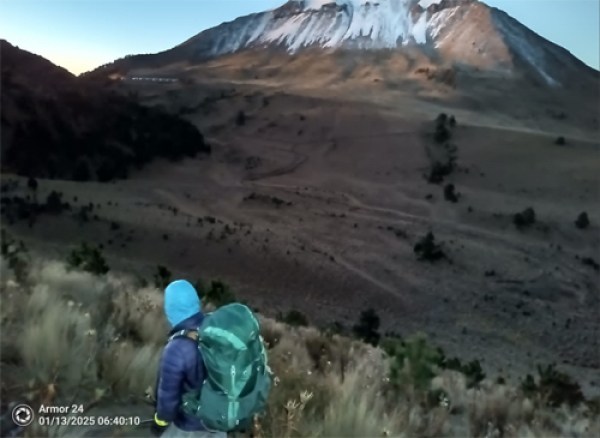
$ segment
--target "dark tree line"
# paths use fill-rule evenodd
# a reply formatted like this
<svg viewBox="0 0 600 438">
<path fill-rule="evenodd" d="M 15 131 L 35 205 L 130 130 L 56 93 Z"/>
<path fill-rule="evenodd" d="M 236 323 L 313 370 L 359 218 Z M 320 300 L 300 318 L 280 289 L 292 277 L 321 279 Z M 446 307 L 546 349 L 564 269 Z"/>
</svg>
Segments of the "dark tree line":
<svg viewBox="0 0 600 438">
<path fill-rule="evenodd" d="M 33 116 L 15 125 L 12 142 L 4 149 L 4 166 L 22 175 L 83 181 L 91 180 L 108 181 L 127 177 L 131 168 L 139 168 L 158 157 L 175 161 L 187 157 L 192 157 L 199 153 L 210 153 L 210 148 L 204 141 L 202 134 L 189 122 L 178 117 L 157 109 L 143 107 L 127 97 L 106 94 L 89 97 L 86 93 L 69 92 L 44 99 L 23 92 L 19 95 L 18 106 L 27 110 Z"/>
</svg>

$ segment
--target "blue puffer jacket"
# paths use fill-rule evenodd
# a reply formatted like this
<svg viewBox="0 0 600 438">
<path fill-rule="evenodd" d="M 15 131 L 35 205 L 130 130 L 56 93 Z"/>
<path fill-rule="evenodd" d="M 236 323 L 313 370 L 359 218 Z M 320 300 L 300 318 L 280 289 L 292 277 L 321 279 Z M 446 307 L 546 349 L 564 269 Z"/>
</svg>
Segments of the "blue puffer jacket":
<svg viewBox="0 0 600 438">
<path fill-rule="evenodd" d="M 205 368 L 195 340 L 184 337 L 179 337 L 170 341 L 165 348 L 162 355 L 157 395 L 157 403 L 156 414 L 159 419 L 170 423 L 174 422 L 179 429 L 186 431 L 201 431 L 205 430 L 199 420 L 182 412 L 180 408 L 183 394 L 188 390 L 198 388 L 205 377 Z M 169 336 L 181 330 L 197 330 L 204 318 L 204 314 L 200 311 L 173 327 Z"/>
</svg>

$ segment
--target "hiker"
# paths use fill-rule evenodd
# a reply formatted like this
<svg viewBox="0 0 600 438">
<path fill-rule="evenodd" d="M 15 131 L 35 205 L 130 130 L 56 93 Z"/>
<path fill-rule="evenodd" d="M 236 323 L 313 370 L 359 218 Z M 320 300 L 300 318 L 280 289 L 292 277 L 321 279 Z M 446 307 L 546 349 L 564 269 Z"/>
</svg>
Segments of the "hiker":
<svg viewBox="0 0 600 438">
<path fill-rule="evenodd" d="M 226 438 L 227 433 L 251 428 L 255 414 L 262 413 L 270 388 L 270 370 L 267 364 L 267 356 L 259 330 L 258 322 L 248 307 L 238 303 L 226 305 L 207 315 L 201 311 L 201 303 L 195 288 L 188 281 L 180 280 L 169 284 L 165 291 L 164 302 L 167 319 L 172 328 L 161 360 L 154 422 L 152 426 L 153 435 L 165 438 L 191 437 L 202 438 Z"/>
<path fill-rule="evenodd" d="M 208 433 L 199 420 L 195 416 L 186 414 L 180 409 L 184 388 L 192 389 L 199 388 L 205 377 L 205 369 L 202 358 L 197 347 L 197 329 L 202 323 L 205 316 L 201 309 L 201 303 L 195 288 L 188 282 L 183 279 L 170 283 L 164 293 L 164 304 L 167 320 L 172 328 L 169 334 L 170 340 L 164 350 L 161 359 L 156 401 L 156 412 L 152 428 L 154 436 L 171 437 L 192 437 L 212 436 L 216 438 L 223 438 L 227 435 L 223 433 Z M 178 333 L 186 335 L 172 337 Z"/>
</svg>

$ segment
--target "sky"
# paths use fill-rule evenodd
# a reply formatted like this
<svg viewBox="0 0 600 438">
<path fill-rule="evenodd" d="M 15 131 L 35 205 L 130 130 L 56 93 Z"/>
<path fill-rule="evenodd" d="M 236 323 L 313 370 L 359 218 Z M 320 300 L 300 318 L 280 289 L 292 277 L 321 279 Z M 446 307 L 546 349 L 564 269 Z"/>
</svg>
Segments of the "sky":
<svg viewBox="0 0 600 438">
<path fill-rule="evenodd" d="M 76 74 L 89 70 L 129 54 L 154 53 L 171 48 L 204 30 L 243 15 L 275 8 L 283 4 L 287 0 L 0 0 L 0 37 L 21 48 L 40 55 Z M 564 47 L 588 65 L 600 69 L 600 0 L 486 0 L 487 4 L 503 10 L 545 38 Z"/>
</svg>

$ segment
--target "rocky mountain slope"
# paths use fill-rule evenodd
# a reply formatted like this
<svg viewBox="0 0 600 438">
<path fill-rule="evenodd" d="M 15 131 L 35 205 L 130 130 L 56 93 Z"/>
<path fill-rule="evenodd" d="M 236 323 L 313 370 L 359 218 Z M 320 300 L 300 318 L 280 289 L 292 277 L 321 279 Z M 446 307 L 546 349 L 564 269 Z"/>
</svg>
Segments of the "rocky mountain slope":
<svg viewBox="0 0 600 438">
<path fill-rule="evenodd" d="M 584 83 L 598 80 L 598 72 L 587 66 L 567 51 L 538 35 L 502 11 L 475 0 L 443 0 L 425 8 L 419 0 L 290 0 L 279 8 L 238 18 L 202 32 L 174 48 L 156 55 L 133 56 L 116 64 L 122 68 L 158 66 L 176 62 L 196 62 L 255 48 L 283 51 L 293 54 L 310 48 L 364 50 L 417 48 L 438 63 L 446 62 L 455 66 L 487 71 L 507 77 L 526 77 L 551 87 L 571 86 L 573 82 Z"/>
<path fill-rule="evenodd" d="M 3 40 L 0 43 L 2 67 L 2 117 L 1 121 L 2 139 L 2 169 L 20 174 L 54 178 L 84 180 L 95 179 L 103 181 L 125 177 L 132 166 L 140 167 L 157 156 L 174 159 L 210 151 L 198 130 L 188 122 L 155 109 L 149 109 L 138 104 L 132 96 L 128 97 L 108 92 L 95 84 L 75 76 L 41 57 L 22 50 Z"/>
</svg>

